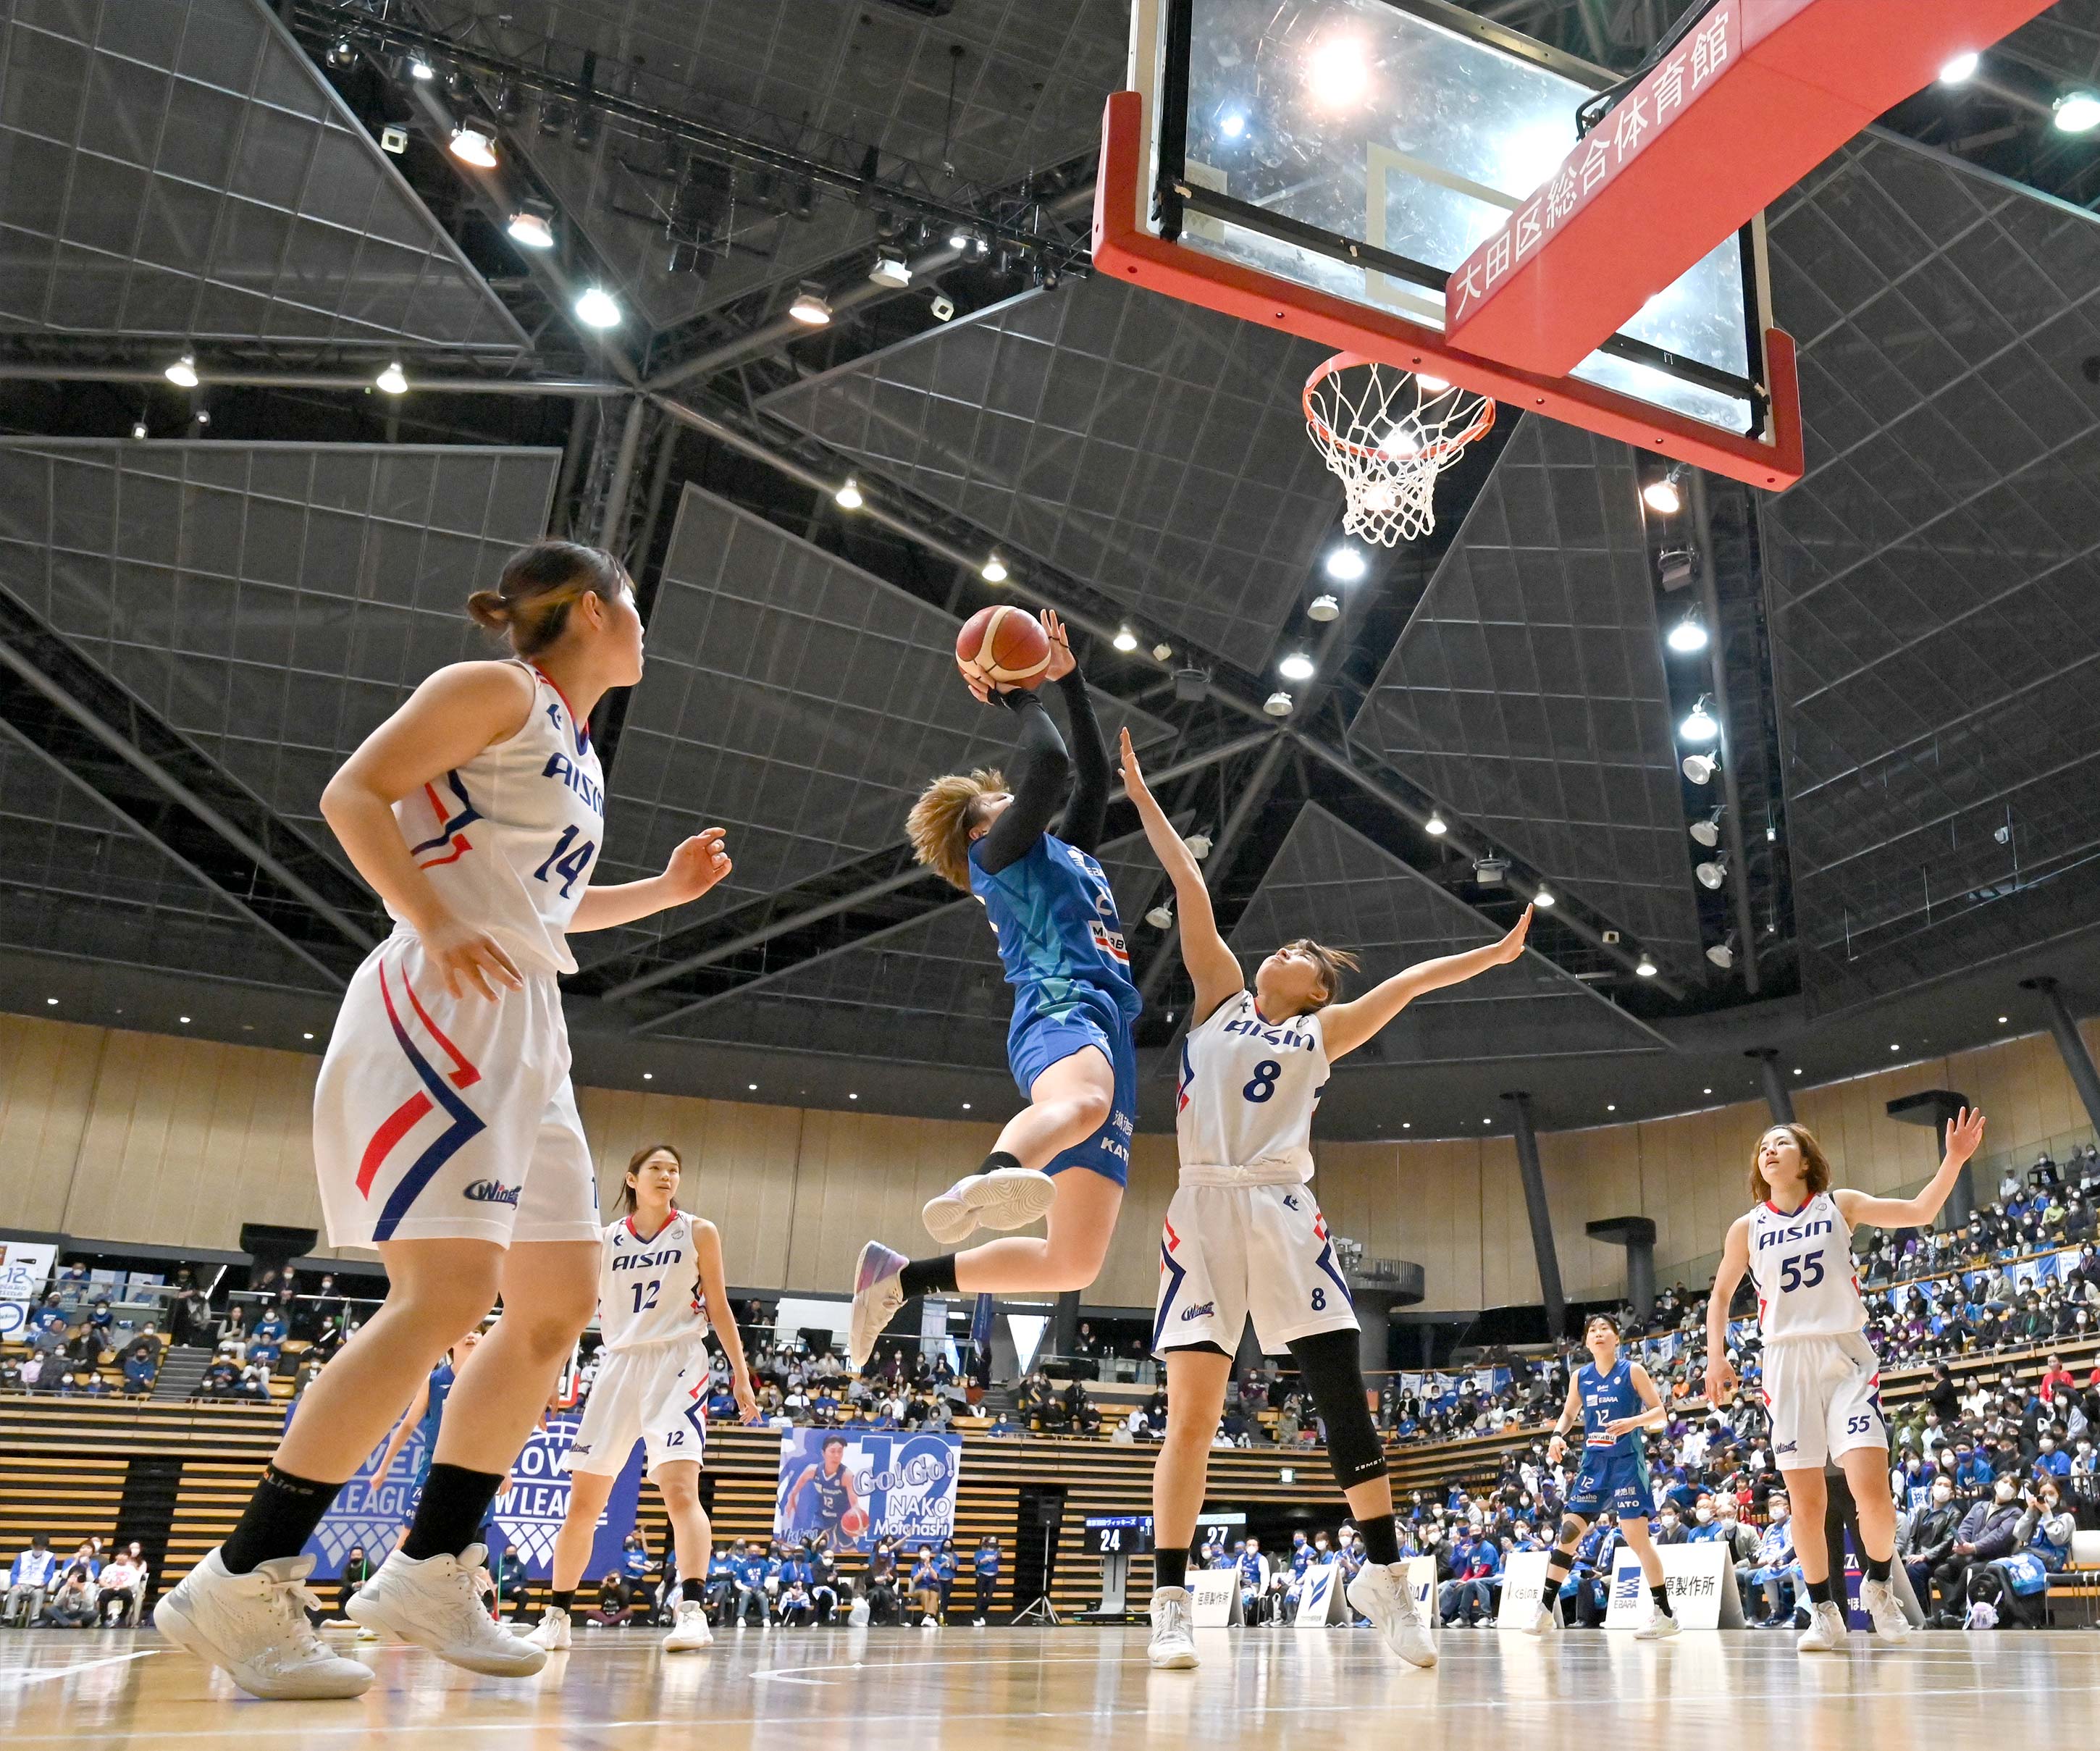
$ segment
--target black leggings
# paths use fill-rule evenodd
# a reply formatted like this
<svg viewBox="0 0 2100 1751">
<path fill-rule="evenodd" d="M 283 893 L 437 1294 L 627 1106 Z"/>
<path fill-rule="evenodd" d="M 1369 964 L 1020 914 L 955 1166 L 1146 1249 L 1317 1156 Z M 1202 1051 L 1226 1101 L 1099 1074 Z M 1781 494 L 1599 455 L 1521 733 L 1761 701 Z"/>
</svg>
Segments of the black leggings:
<svg viewBox="0 0 2100 1751">
<path fill-rule="evenodd" d="M 1286 1347 L 1298 1365 L 1326 1428 L 1330 1459 L 1337 1482 L 1345 1490 L 1386 1475 L 1388 1468 L 1383 1448 L 1370 1411 L 1358 1352 L 1359 1334 L 1353 1330 L 1335 1330 L 1291 1341 Z"/>
</svg>

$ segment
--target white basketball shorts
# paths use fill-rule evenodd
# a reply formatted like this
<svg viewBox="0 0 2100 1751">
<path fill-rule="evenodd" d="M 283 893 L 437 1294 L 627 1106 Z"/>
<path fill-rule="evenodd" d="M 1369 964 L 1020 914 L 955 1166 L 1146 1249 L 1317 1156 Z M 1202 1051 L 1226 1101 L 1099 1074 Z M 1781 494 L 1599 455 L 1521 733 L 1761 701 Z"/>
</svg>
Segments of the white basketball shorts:
<svg viewBox="0 0 2100 1751">
<path fill-rule="evenodd" d="M 380 945 L 353 976 L 324 1057 L 315 1091 L 315 1155 L 330 1242 L 368 1246 L 393 1239 L 475 1238 L 509 1244 L 599 1238 L 595 1175 L 569 1083 L 570 1054 L 557 981 L 552 973 L 527 970 L 523 990 L 450 998 L 414 936 L 399 933 Z"/>
<path fill-rule="evenodd" d="M 1779 1470 L 1821 1470 L 1827 1462 L 1859 1448 L 1888 1449 L 1890 1439 L 1879 1398 L 1879 1360 L 1863 1334 L 1793 1337 L 1767 1343 L 1762 1352 L 1762 1388 L 1771 1425 L 1774 1464 Z"/>
<path fill-rule="evenodd" d="M 1153 1349 L 1156 1354 L 1198 1343 L 1210 1343 L 1229 1355 L 1235 1352 L 1250 1316 L 1264 1353 L 1281 1354 L 1291 1340 L 1329 1330 L 1358 1329 L 1349 1292 L 1335 1259 L 1327 1228 L 1308 1187 L 1300 1184 L 1233 1187 L 1183 1185 L 1174 1195 L 1163 1226 Z"/>
<path fill-rule="evenodd" d="M 576 1440 L 563 1458 L 564 1468 L 573 1472 L 615 1475 L 622 1469 L 638 1437 L 645 1442 L 647 1472 L 671 1460 L 704 1462 L 706 1439 L 704 1402 L 711 1389 L 709 1358 L 704 1343 L 680 1339 L 607 1352 L 588 1399 Z"/>
</svg>

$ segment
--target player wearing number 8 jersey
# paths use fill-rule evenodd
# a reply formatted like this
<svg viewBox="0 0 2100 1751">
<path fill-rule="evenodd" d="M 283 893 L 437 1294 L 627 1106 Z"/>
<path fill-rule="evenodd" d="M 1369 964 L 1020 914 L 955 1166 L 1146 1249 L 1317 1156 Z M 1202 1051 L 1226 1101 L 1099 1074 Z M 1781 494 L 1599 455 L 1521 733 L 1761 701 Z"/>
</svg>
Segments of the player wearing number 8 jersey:
<svg viewBox="0 0 2100 1751">
<path fill-rule="evenodd" d="M 573 968 L 567 935 L 621 925 L 700 896 L 730 868 L 717 831 L 684 841 L 660 877 L 607 887 L 592 884 L 602 845 L 602 780 L 588 723 L 601 698 L 640 679 L 644 639 L 630 580 L 617 562 L 597 549 L 542 541 L 512 556 L 494 589 L 474 592 L 469 613 L 510 644 L 507 659 L 455 664 L 430 677 L 362 743 L 323 791 L 320 809 L 352 861 L 396 923 L 351 980 L 316 1083 L 314 1149 L 332 1243 L 376 1247 L 390 1277 L 387 1300 L 310 1385 L 236 1528 L 160 1605 L 156 1624 L 175 1644 L 221 1667 L 251 1694 L 277 1699 L 355 1696 L 372 1683 L 371 1668 L 330 1654 L 307 1621 L 304 1546 L 341 1488 L 393 1427 L 436 1363 L 503 1298 L 504 1315 L 461 1365 L 438 1431 L 435 1454 L 406 1535 L 346 1607 L 350 1616 L 484 1674 L 523 1676 L 540 1669 L 546 1653 L 490 1621 L 479 1526 L 592 1311 L 600 1253 L 593 1166 L 576 1119 L 557 976 Z"/>
<path fill-rule="evenodd" d="M 1709 1305 L 1705 1382 L 1714 1403 L 1724 1403 L 1737 1383 L 1726 1343 L 1729 1306 L 1746 1271 L 1754 1278 L 1762 1346 L 1762 1378 L 1775 1462 L 1785 1477 L 1797 1524 L 1820 1529 L 1825 1514 L 1824 1465 L 1833 1461 L 1843 1472 L 1857 1506 L 1864 1570 L 1860 1599 L 1881 1637 L 1900 1641 L 1910 1628 L 1890 1581 L 1896 1519 L 1888 1474 L 1889 1432 L 1879 1400 L 1879 1361 L 1863 1334 L 1865 1317 L 1851 1260 L 1851 1232 L 1858 1226 L 1929 1227 L 1983 1136 L 1983 1114 L 1964 1109 L 1947 1130 L 1945 1157 L 1932 1180 L 1913 1198 L 1885 1198 L 1831 1185 L 1831 1166 L 1807 1128 L 1791 1122 L 1771 1127 L 1757 1144 L 1749 1184 L 1758 1205 L 1730 1226 Z M 1843 1578 L 1830 1575 L 1828 1549 L 1820 1537 L 1802 1537 L 1796 1547 L 1813 1620 L 1797 1643 L 1802 1652 L 1837 1652 L 1845 1645 Z"/>
<path fill-rule="evenodd" d="M 1149 791 L 1127 732 L 1120 750 L 1127 791 L 1176 892 L 1183 958 L 1196 991 L 1176 1100 L 1180 1180 L 1163 1224 L 1154 1345 L 1167 1369 L 1168 1427 L 1154 1480 L 1156 1546 L 1151 1663 L 1168 1669 L 1197 1665 L 1185 1574 L 1233 1355 L 1250 1317 L 1264 1352 L 1287 1351 L 1297 1362 L 1326 1426 L 1330 1458 L 1370 1559 L 1347 1589 L 1350 1603 L 1376 1624 L 1390 1652 L 1419 1667 L 1436 1661 L 1401 1559 L 1383 1449 L 1370 1414 L 1358 1353 L 1357 1322 L 1326 1224 L 1311 1191 L 1310 1125 L 1331 1064 L 1374 1037 L 1418 995 L 1467 980 L 1522 953 L 1530 911 L 1498 943 L 1412 966 L 1349 1003 L 1335 1002 L 1351 957 L 1306 939 L 1288 943 L 1262 962 L 1251 989 L 1221 936 L 1196 861 Z"/>
</svg>

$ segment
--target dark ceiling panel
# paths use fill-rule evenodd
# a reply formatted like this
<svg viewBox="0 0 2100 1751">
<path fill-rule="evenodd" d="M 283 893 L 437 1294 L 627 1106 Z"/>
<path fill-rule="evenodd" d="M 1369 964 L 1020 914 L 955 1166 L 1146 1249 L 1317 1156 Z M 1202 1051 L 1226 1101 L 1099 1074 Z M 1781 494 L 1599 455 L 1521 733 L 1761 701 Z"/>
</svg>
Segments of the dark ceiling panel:
<svg viewBox="0 0 2100 1751">
<path fill-rule="evenodd" d="M 1476 949 L 1494 937 L 1477 912 L 1317 805 L 1309 804 L 1299 814 L 1257 895 L 1233 933 L 1231 945 L 1251 977 L 1261 959 L 1286 941 L 1308 937 L 1359 955 L 1364 968 L 1349 987 L 1355 993 L 1421 960 Z M 1659 1042 L 1597 994 L 1539 955 L 1527 952 L 1518 961 L 1417 1000 L 1351 1061 L 1352 1067 L 1660 1050 Z"/>
<path fill-rule="evenodd" d="M 1811 472 L 1767 509 L 1767 587 L 1786 759 L 1790 852 L 1808 997 L 1820 1008 L 1867 998 L 2045 939 L 2090 918 L 2087 878 L 2062 880 L 2100 851 L 2100 401 L 2083 372 L 2100 357 L 2100 220 L 1888 136 L 1870 135 L 1829 162 L 1772 210 L 1770 231 L 1777 314 L 1802 340 Z"/>
<path fill-rule="evenodd" d="M 686 487 L 649 629 L 649 674 L 628 708 L 609 804 L 608 835 L 620 866 L 653 871 L 682 838 L 709 823 L 729 827 L 735 871 L 707 905 L 736 904 L 902 840 L 910 801 L 937 773 L 999 765 L 1012 748 L 1012 720 L 972 700 L 953 667 L 956 620 L 854 566 L 696 487 Z M 1140 746 L 1154 747 L 1171 736 L 1167 726 L 1095 692 L 1096 711 L 1109 739 L 1127 721 Z M 664 928 L 692 921 L 683 914 L 663 920 Z"/>
<path fill-rule="evenodd" d="M 888 1 L 795 0 L 761 6 L 746 0 L 474 0 L 479 39 L 510 53 L 531 56 L 546 37 L 620 64 L 637 97 L 743 135 L 779 142 L 786 129 L 810 129 L 849 143 L 849 160 L 865 144 L 913 161 L 930 191 L 959 200 L 1086 152 L 1097 137 L 1104 98 L 1123 84 L 1129 27 L 1122 0 L 973 0 L 942 15 Z M 873 213 L 825 197 L 808 222 L 766 212 L 744 188 L 719 214 L 729 250 L 703 275 L 672 272 L 665 219 L 678 186 L 659 150 L 609 130 L 589 149 L 528 125 L 513 135 L 659 328 L 760 285 L 780 283 L 877 235 Z"/>
<path fill-rule="evenodd" d="M 0 557 L 11 590 L 283 815 L 315 822 L 320 789 L 341 760 L 432 670 L 448 662 L 492 655 L 495 647 L 462 612 L 468 593 L 492 584 L 509 553 L 544 532 L 559 452 L 527 449 L 14 439 L 0 443 Z"/>
<path fill-rule="evenodd" d="M 59 333 L 118 333 L 195 342 L 253 338 L 388 346 L 403 342 L 517 351 L 527 337 L 319 73 L 259 0 L 16 0 L 0 24 L 0 329 Z"/>
<path fill-rule="evenodd" d="M 1674 736 L 1633 453 L 1626 445 L 1528 416 L 1512 437 L 1350 729 L 1351 736 L 1666 959 L 1695 966 L 1700 942 Z"/>
<path fill-rule="evenodd" d="M 999 538 L 1088 581 L 1132 611 L 1145 634 L 1163 629 L 1255 671 L 1264 668 L 1280 626 L 1301 606 L 1312 565 L 1340 520 L 1341 494 L 1307 437 L 1299 401 L 1304 378 L 1326 354 L 1320 346 L 1095 277 L 1011 304 L 768 398 L 766 409 L 974 521 Z"/>
</svg>

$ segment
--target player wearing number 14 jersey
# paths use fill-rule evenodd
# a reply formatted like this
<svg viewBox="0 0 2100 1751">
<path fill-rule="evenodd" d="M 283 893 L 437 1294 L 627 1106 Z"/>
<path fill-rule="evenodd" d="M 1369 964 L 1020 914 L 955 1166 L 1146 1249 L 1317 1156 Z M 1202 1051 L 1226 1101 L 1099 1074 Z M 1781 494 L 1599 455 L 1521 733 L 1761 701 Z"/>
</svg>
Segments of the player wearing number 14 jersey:
<svg viewBox="0 0 2100 1751">
<path fill-rule="evenodd" d="M 1857 1506 L 1864 1572 L 1859 1599 L 1881 1639 L 1899 1641 L 1910 1629 L 1891 1580 L 1896 1517 L 1889 1482 L 1887 1425 L 1879 1401 L 1879 1361 L 1863 1334 L 1865 1318 L 1850 1252 L 1851 1230 L 1863 1224 L 1904 1228 L 1930 1226 L 1983 1134 L 1983 1114 L 1964 1109 L 1947 1130 L 1945 1155 L 1936 1175 L 1916 1197 L 1895 1199 L 1831 1186 L 1831 1165 L 1807 1127 L 1789 1122 L 1774 1126 L 1758 1140 L 1749 1171 L 1749 1190 L 1758 1203 L 1730 1227 L 1709 1304 L 1706 1385 L 1714 1404 L 1724 1403 L 1737 1383 L 1726 1343 L 1729 1306 L 1746 1270 L 1754 1281 L 1762 1349 L 1762 1379 L 1775 1462 L 1785 1477 L 1796 1524 L 1820 1529 L 1826 1515 L 1825 1465 L 1833 1462 L 1843 1472 Z M 1802 1537 L 1795 1546 L 1811 1607 L 1811 1623 L 1797 1643 L 1802 1652 L 1838 1652 L 1846 1645 L 1843 1578 L 1830 1575 L 1829 1551 L 1821 1537 Z"/>
<path fill-rule="evenodd" d="M 1331 1063 L 1366 1043 L 1418 995 L 1469 979 L 1522 953 L 1530 911 L 1499 942 L 1410 967 L 1352 1002 L 1335 1002 L 1351 957 L 1306 939 L 1288 943 L 1260 963 L 1251 988 L 1220 934 L 1198 865 L 1147 787 L 1127 732 L 1121 741 L 1125 788 L 1176 890 L 1182 955 L 1196 991 L 1176 1100 L 1180 1180 L 1163 1224 L 1154 1344 L 1167 1370 L 1168 1430 L 1154 1475 L 1155 1570 L 1150 1662 L 1170 1669 L 1198 1665 L 1185 1574 L 1233 1357 L 1250 1317 L 1264 1352 L 1291 1354 L 1326 1424 L 1330 1462 L 1363 1537 L 1368 1560 L 1347 1588 L 1350 1603 L 1374 1622 L 1390 1652 L 1419 1667 L 1437 1659 L 1401 1561 L 1383 1449 L 1368 1409 L 1351 1296 L 1311 1188 L 1310 1123 Z"/>
</svg>

